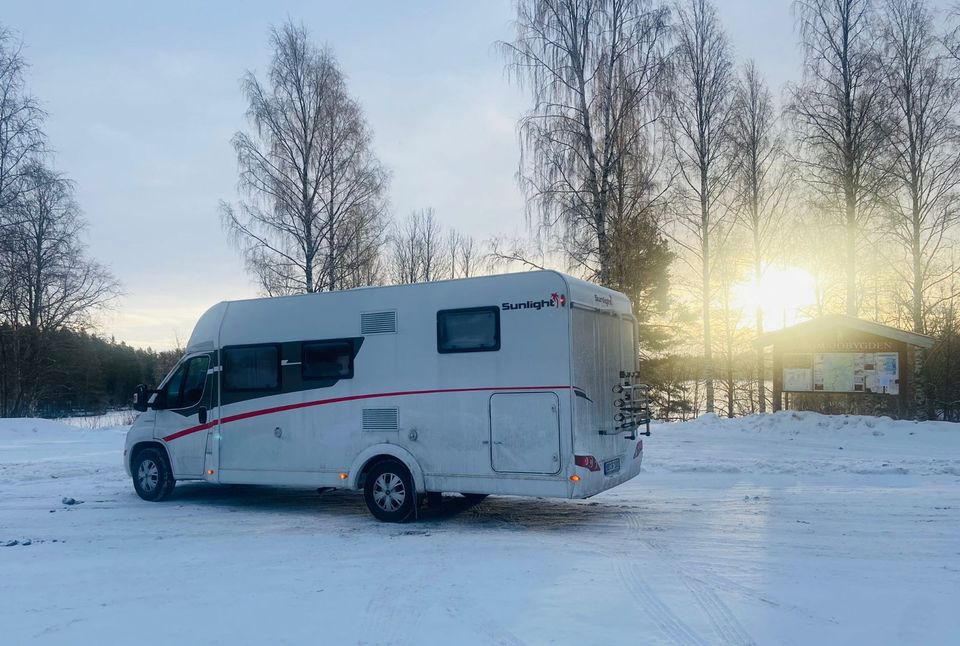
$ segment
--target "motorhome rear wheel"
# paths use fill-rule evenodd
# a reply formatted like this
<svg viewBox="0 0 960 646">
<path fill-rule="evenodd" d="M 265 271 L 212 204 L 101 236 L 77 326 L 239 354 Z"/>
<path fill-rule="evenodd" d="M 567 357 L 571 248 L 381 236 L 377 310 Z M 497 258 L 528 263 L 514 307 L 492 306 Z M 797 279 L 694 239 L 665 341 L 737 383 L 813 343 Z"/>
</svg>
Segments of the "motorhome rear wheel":
<svg viewBox="0 0 960 646">
<path fill-rule="evenodd" d="M 403 522 L 413 514 L 416 502 L 416 495 L 408 469 L 396 460 L 385 460 L 374 465 L 366 477 L 364 488 L 365 499 L 369 510 L 377 519 L 387 522 Z"/>
</svg>

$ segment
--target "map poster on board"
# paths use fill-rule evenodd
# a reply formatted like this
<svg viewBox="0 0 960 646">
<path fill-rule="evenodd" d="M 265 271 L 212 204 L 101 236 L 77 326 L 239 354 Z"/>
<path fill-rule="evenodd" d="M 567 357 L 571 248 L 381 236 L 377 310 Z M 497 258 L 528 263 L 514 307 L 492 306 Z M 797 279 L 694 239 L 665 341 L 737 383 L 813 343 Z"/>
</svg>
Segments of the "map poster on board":
<svg viewBox="0 0 960 646">
<path fill-rule="evenodd" d="M 853 353 L 819 353 L 814 355 L 814 365 L 820 368 L 818 372 L 820 379 L 815 384 L 815 390 L 830 392 L 856 392 L 856 381 L 855 377 L 858 355 Z"/>
<path fill-rule="evenodd" d="M 783 367 L 783 391 L 788 392 L 807 392 L 812 390 L 816 392 L 899 394 L 899 355 L 895 352 L 879 353 L 818 353 L 785 355 Z"/>
<path fill-rule="evenodd" d="M 811 353 L 797 353 L 784 355 L 782 362 L 783 390 L 789 392 L 808 392 L 813 390 L 813 358 Z"/>
<path fill-rule="evenodd" d="M 813 390 L 813 370 L 810 368 L 783 368 L 783 390 L 791 392 L 804 392 Z"/>
<path fill-rule="evenodd" d="M 899 371 L 898 361 L 899 357 L 897 353 L 876 353 L 876 372 L 877 388 L 876 392 L 895 395 L 899 394 Z"/>
</svg>

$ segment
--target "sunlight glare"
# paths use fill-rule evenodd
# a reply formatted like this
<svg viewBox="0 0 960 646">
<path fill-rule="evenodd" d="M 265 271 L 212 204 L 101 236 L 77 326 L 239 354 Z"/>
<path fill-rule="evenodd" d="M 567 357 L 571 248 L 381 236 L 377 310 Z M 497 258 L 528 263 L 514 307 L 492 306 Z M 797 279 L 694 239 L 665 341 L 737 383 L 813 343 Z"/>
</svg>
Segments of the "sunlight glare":
<svg viewBox="0 0 960 646">
<path fill-rule="evenodd" d="M 769 331 L 795 324 L 802 319 L 803 310 L 816 302 L 816 294 L 814 278 L 806 271 L 797 267 L 779 267 L 771 266 L 766 268 L 758 289 L 752 280 L 740 283 L 733 287 L 734 299 L 743 310 L 743 318 L 753 323 L 757 305 L 761 307 L 764 320 L 764 330 Z"/>
</svg>

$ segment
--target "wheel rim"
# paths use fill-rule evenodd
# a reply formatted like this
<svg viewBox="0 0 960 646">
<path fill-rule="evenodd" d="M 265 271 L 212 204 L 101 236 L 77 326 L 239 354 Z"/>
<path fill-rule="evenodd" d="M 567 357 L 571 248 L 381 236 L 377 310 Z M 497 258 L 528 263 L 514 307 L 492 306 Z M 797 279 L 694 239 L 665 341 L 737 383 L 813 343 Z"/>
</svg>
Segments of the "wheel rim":
<svg viewBox="0 0 960 646">
<path fill-rule="evenodd" d="M 157 487 L 159 480 L 159 469 L 156 464 L 152 460 L 146 459 L 140 463 L 138 471 L 138 479 L 141 489 L 147 492 L 151 492 Z"/>
<path fill-rule="evenodd" d="M 406 499 L 406 490 L 403 480 L 396 474 L 387 472 L 379 475 L 375 481 L 373 491 L 373 495 L 374 501 L 380 509 L 389 512 L 394 512 L 400 508 L 404 503 Z"/>
</svg>

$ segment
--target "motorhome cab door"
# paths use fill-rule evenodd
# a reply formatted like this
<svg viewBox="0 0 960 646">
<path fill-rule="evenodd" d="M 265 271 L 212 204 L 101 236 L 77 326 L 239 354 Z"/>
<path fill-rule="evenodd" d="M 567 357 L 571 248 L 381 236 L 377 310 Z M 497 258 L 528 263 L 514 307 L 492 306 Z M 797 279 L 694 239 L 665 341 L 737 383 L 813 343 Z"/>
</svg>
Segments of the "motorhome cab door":
<svg viewBox="0 0 960 646">
<path fill-rule="evenodd" d="M 172 466 L 177 477 L 198 477 L 202 475 L 207 433 L 206 428 L 197 432 L 196 428 L 213 421 L 216 387 L 215 374 L 211 367 L 213 363 L 211 353 L 200 353 L 185 358 L 160 390 L 155 401 L 160 406 L 156 412 L 155 437 L 165 440 L 173 462 Z"/>
</svg>

